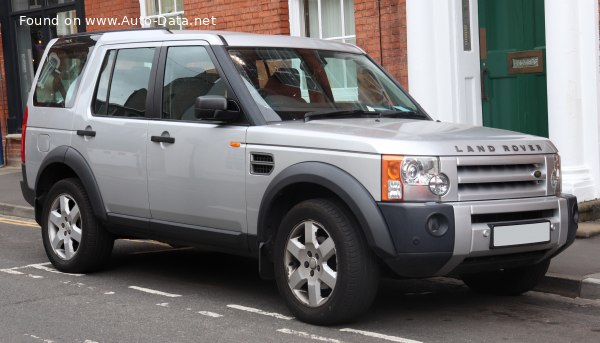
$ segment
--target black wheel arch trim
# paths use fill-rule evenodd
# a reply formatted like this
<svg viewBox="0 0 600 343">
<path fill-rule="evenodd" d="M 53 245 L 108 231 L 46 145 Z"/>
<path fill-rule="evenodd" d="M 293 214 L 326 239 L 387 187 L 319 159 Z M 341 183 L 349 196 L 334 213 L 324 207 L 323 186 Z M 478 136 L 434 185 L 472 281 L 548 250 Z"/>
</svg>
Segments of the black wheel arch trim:
<svg viewBox="0 0 600 343">
<path fill-rule="evenodd" d="M 302 162 L 288 167 L 279 173 L 271 182 L 264 193 L 259 210 L 257 230 L 259 245 L 268 240 L 266 227 L 268 220 L 269 210 L 274 204 L 278 194 L 287 187 L 299 183 L 309 183 L 318 185 L 327 189 L 340 198 L 348 207 L 358 221 L 370 247 L 381 257 L 395 256 L 396 252 L 385 220 L 375 200 L 363 185 L 351 175 L 339 168 L 323 162 Z"/>
<path fill-rule="evenodd" d="M 54 149 L 45 157 L 38 170 L 35 183 L 36 197 L 36 205 L 37 202 L 40 179 L 41 176 L 48 167 L 56 163 L 65 165 L 74 171 L 77 176 L 82 183 L 87 193 L 95 215 L 103 222 L 107 221 L 107 214 L 102 197 L 91 168 L 83 156 L 78 151 L 71 147 L 65 146 L 59 146 Z"/>
</svg>

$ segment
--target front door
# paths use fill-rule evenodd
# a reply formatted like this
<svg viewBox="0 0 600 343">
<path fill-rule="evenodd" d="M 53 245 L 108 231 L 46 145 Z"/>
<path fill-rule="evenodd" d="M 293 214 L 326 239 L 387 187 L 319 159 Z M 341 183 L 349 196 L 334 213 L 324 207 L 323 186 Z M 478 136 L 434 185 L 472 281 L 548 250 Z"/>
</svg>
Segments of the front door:
<svg viewBox="0 0 600 343">
<path fill-rule="evenodd" d="M 546 70 L 545 55 L 544 0 L 479 0 L 479 15 L 481 60 L 483 125 L 491 127 L 511 130 L 548 137 Z"/>
<path fill-rule="evenodd" d="M 178 224 L 194 229 L 217 229 L 221 232 L 236 234 L 246 231 L 245 172 L 245 144 L 232 144 L 232 142 L 244 143 L 248 125 L 220 125 L 197 120 L 194 111 L 195 100 L 198 96 L 215 95 L 227 97 L 230 93 L 225 81 L 211 57 L 211 52 L 205 42 L 172 42 L 163 48 L 161 55 L 161 72 L 157 77 L 157 98 L 160 118 L 149 122 L 147 146 L 148 160 L 148 187 L 151 216 L 155 223 Z"/>
</svg>

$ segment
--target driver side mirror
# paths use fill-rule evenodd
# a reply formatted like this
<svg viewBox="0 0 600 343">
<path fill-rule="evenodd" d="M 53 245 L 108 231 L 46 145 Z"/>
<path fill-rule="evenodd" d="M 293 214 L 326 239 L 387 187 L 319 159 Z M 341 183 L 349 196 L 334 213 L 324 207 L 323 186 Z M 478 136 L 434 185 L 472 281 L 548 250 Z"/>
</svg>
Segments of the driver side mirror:
<svg viewBox="0 0 600 343">
<path fill-rule="evenodd" d="M 228 110 L 228 102 L 227 97 L 215 95 L 208 95 L 204 96 L 200 96 L 196 98 L 195 103 L 194 111 L 196 119 L 203 120 L 228 123 L 238 121 L 241 115 L 240 111 Z"/>
</svg>

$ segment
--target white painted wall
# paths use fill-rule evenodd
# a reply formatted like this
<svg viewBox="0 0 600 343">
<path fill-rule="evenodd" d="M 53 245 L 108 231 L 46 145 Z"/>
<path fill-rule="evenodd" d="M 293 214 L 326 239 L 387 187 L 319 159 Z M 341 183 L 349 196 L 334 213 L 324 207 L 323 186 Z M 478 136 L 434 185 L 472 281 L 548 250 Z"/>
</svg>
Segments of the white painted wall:
<svg viewBox="0 0 600 343">
<path fill-rule="evenodd" d="M 600 110 L 599 102 L 600 94 L 599 25 L 597 0 L 545 0 L 545 6 L 548 102 L 549 136 L 559 150 L 562 158 L 563 192 L 575 194 L 579 201 L 592 200 L 600 197 L 600 120 Z"/>
<path fill-rule="evenodd" d="M 462 0 L 439 1 L 435 0 L 407 0 L 407 36 L 409 91 L 432 117 L 444 121 L 482 125 L 479 56 L 479 36 L 477 16 L 477 0 L 470 0 L 471 51 L 463 51 Z"/>
</svg>

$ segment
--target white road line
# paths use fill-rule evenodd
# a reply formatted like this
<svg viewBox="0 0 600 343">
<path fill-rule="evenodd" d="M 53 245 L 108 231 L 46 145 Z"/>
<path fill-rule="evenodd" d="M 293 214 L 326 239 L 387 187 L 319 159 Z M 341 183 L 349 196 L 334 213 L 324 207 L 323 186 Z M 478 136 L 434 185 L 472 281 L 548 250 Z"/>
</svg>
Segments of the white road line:
<svg viewBox="0 0 600 343">
<path fill-rule="evenodd" d="M 284 328 L 276 330 L 279 332 L 296 336 L 304 338 L 311 339 L 323 342 L 336 343 L 341 343 L 344 342 L 336 339 L 334 339 L 320 336 L 300 331 L 297 331 L 285 328 Z"/>
<path fill-rule="evenodd" d="M 169 303 L 159 303 L 155 305 L 159 306 L 164 307 L 169 307 Z"/>
<path fill-rule="evenodd" d="M 37 336 L 36 335 L 28 334 L 24 334 L 24 336 L 29 337 L 35 340 L 46 343 L 57 343 L 54 341 L 49 339 L 45 339 Z"/>
<path fill-rule="evenodd" d="M 148 240 L 130 239 L 123 239 L 130 242 L 146 244 L 150 244 L 163 246 L 172 248 L 172 246 L 168 244 L 157 241 L 152 240 Z"/>
<path fill-rule="evenodd" d="M 600 279 L 592 278 L 587 278 L 583 280 L 584 283 L 599 284 L 600 286 Z"/>
<path fill-rule="evenodd" d="M 57 270 L 51 267 L 46 267 L 52 263 L 48 262 L 47 263 L 33 264 L 28 265 L 21 268 L 25 268 L 29 267 L 53 273 L 66 275 L 77 276 L 79 277 L 85 275 L 83 274 L 65 273 Z"/>
<path fill-rule="evenodd" d="M 404 338 L 400 337 L 382 334 L 368 331 L 359 330 L 348 328 L 344 328 L 339 331 L 359 334 L 361 335 L 390 341 L 394 342 L 405 343 L 423 343 L 420 341 L 418 341 Z"/>
<path fill-rule="evenodd" d="M 156 290 L 146 288 L 135 286 L 129 286 L 130 289 L 138 290 L 139 291 L 162 296 L 174 298 L 177 297 L 181 297 L 181 295 L 168 293 Z"/>
<path fill-rule="evenodd" d="M 2 272 L 14 275 L 21 275 L 25 274 L 12 268 L 10 269 L 0 269 L 0 272 Z"/>
<path fill-rule="evenodd" d="M 233 304 L 228 304 L 227 307 L 236 309 L 248 312 L 274 317 L 280 319 L 287 320 L 291 320 L 295 318 L 276 313 L 263 311 L 259 309 L 244 306 Z"/>
<path fill-rule="evenodd" d="M 196 313 L 198 313 L 202 315 L 210 317 L 215 318 L 223 317 L 223 315 L 216 313 L 208 311 L 200 311 Z"/>
<path fill-rule="evenodd" d="M 27 276 L 34 279 L 39 279 L 43 278 L 43 276 L 31 274 L 28 274 Z"/>
<path fill-rule="evenodd" d="M 105 292 L 104 295 L 114 295 L 115 293 L 116 292 L 109 291 L 107 292 Z"/>
</svg>

